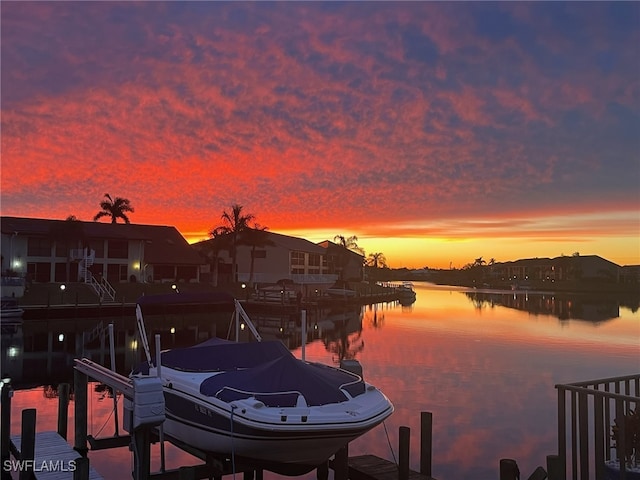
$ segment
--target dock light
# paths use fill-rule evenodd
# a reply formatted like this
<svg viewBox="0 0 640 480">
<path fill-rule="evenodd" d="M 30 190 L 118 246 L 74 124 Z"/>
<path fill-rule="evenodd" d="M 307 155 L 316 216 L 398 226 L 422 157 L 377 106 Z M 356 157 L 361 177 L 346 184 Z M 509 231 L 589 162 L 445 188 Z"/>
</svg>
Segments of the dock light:
<svg viewBox="0 0 640 480">
<path fill-rule="evenodd" d="M 245 324 L 244 322 L 240 324 L 240 328 L 243 332 L 245 329 Z"/>
<path fill-rule="evenodd" d="M 15 346 L 11 345 L 13 346 L 9 346 L 7 350 L 7 356 L 11 358 L 14 358 L 18 356 L 20 352 L 19 347 Z M 4 382 L 5 379 L 1 380 Z"/>
<path fill-rule="evenodd" d="M 171 288 L 177 293 L 179 293 L 179 290 L 177 285 L 176 284 L 172 284 Z"/>
<path fill-rule="evenodd" d="M 63 293 L 65 291 L 66 287 L 65 283 L 60 285 L 60 289 Z"/>
<path fill-rule="evenodd" d="M 175 334 L 175 327 L 171 327 L 170 332 L 171 334 Z"/>
<path fill-rule="evenodd" d="M 244 283 L 242 283 L 241 286 L 242 289 L 245 289 L 246 288 L 246 284 Z"/>
<path fill-rule="evenodd" d="M 65 337 L 66 336 L 62 333 L 61 332 L 58 336 L 58 340 L 59 342 L 63 342 Z"/>
<path fill-rule="evenodd" d="M 138 344 L 137 340 L 133 339 L 135 340 L 132 340 L 131 344 L 131 348 L 132 350 L 136 350 L 138 346 Z"/>
</svg>

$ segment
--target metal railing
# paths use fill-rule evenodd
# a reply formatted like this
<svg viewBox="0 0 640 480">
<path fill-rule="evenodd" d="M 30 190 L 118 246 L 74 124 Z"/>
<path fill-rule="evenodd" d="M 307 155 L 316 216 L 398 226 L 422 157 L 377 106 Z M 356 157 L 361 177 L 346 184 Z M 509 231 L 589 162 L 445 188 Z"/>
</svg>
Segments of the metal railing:
<svg viewBox="0 0 640 480">
<path fill-rule="evenodd" d="M 632 375 L 556 385 L 558 396 L 558 454 L 562 479 L 583 480 L 603 480 L 607 478 L 607 464 L 617 460 L 620 470 L 619 478 L 623 480 L 628 477 L 629 459 L 627 455 L 630 445 L 625 444 L 630 440 L 625 429 L 630 427 L 625 419 L 640 406 L 640 373 Z M 614 440 L 613 429 L 614 425 L 617 432 Z"/>
</svg>

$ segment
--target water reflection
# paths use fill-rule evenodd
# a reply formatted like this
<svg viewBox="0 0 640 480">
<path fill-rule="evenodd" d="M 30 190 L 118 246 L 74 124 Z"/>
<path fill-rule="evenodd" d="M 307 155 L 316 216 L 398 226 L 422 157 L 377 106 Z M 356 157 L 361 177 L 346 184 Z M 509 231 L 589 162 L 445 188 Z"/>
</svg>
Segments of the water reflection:
<svg viewBox="0 0 640 480">
<path fill-rule="evenodd" d="M 640 316 L 632 301 L 595 302 L 591 299 L 526 292 L 508 292 L 474 291 L 416 283 L 417 299 L 409 308 L 396 304 L 369 305 L 361 309 L 308 312 L 306 359 L 335 364 L 342 358 L 357 358 L 363 366 L 365 379 L 381 388 L 393 400 L 396 410 L 383 427 L 374 429 L 349 447 L 352 455 L 371 453 L 391 460 L 390 442 L 397 454 L 398 427 L 411 426 L 412 469 L 419 470 L 419 412 L 425 409 L 434 413 L 434 478 L 490 480 L 498 477 L 499 458 L 516 458 L 525 479 L 556 450 L 556 397 L 555 384 L 627 374 L 639 371 Z M 93 329 L 100 320 L 70 326 L 59 323 L 23 325 L 22 329 L 2 334 L 2 368 L 9 368 L 28 390 L 17 391 L 13 401 L 15 410 L 37 406 L 39 429 L 56 429 L 56 393 L 58 382 L 72 380 L 71 362 L 80 332 Z M 178 317 L 161 317 L 148 327 L 150 334 L 161 333 L 163 347 L 188 345 L 215 335 L 225 336 L 229 330 L 229 318 L 221 318 L 218 323 L 202 320 L 180 322 Z M 253 316 L 266 336 L 281 338 L 299 357 L 302 338 L 299 318 L 288 316 Z M 109 451 L 90 452 L 91 462 L 106 479 L 126 475 L 131 453 L 126 448 Z M 117 368 L 126 374 L 135 360 L 133 320 L 115 319 L 117 326 Z M 91 423 L 112 430 L 112 401 L 103 386 L 94 385 Z M 199 463 L 191 456 L 174 448 L 167 451 L 168 468 Z M 98 334 L 85 347 L 85 352 L 104 365 L 109 365 L 108 353 L 101 352 L 101 338 Z M 19 413 L 12 416 L 12 432 L 20 432 Z M 158 469 L 158 449 L 154 446 L 153 469 Z M 264 477 L 273 479 L 278 477 L 267 473 Z"/>
<path fill-rule="evenodd" d="M 568 320 L 573 319 L 600 322 L 618 318 L 620 314 L 621 301 L 615 298 L 607 297 L 599 298 L 585 294 L 560 294 L 522 291 L 516 292 L 494 291 L 482 291 L 472 290 L 465 293 L 476 309 L 491 308 L 498 306 L 510 308 L 528 312 L 535 315 L 546 315 L 553 316 L 561 320 Z M 630 307 L 636 311 L 638 307 L 635 301 L 635 308 L 632 301 Z"/>
</svg>

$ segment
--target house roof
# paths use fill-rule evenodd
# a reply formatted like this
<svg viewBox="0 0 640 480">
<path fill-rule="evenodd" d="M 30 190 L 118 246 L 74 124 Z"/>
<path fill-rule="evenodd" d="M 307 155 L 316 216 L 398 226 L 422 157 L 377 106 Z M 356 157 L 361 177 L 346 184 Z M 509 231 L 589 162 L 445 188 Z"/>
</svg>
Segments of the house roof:
<svg viewBox="0 0 640 480">
<path fill-rule="evenodd" d="M 272 244 L 290 251 L 300 251 L 309 253 L 326 254 L 326 249 L 319 245 L 305 239 L 272 232 L 268 231 L 264 231 L 268 241 L 272 242 Z M 216 239 L 209 239 L 192 244 L 197 248 L 202 249 L 216 241 Z"/>
<path fill-rule="evenodd" d="M 78 221 L 82 228 L 82 235 L 86 238 L 115 239 L 145 242 L 144 255 L 146 262 L 156 264 L 167 264 L 200 265 L 204 263 L 203 259 L 188 243 L 175 227 L 171 226 L 90 222 Z M 12 234 L 36 236 L 50 236 L 52 231 L 67 224 L 68 220 L 57 220 L 33 218 L 1 216 L 0 221 L 0 227 L 2 234 Z"/>
</svg>

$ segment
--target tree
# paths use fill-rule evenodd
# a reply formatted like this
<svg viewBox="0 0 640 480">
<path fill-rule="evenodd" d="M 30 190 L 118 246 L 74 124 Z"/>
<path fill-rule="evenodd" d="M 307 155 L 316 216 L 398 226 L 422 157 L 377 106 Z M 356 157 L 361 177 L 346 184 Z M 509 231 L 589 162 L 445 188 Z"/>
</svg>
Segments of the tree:
<svg viewBox="0 0 640 480">
<path fill-rule="evenodd" d="M 242 215 L 242 211 L 243 207 L 238 204 L 231 205 L 231 213 L 225 210 L 221 216 L 223 224 L 215 228 L 210 232 L 210 236 L 215 238 L 224 235 L 229 237 L 230 241 L 230 251 L 232 259 L 232 277 L 234 282 L 237 282 L 236 261 L 237 263 L 237 247 L 240 243 L 244 231 L 249 228 L 249 223 L 254 220 L 255 216 L 251 214 Z"/>
<path fill-rule="evenodd" d="M 334 242 L 343 247 L 349 250 L 351 250 L 364 255 L 364 250 L 356 244 L 358 239 L 355 235 L 349 237 L 345 237 L 341 235 L 336 235 L 334 238 Z"/>
<path fill-rule="evenodd" d="M 366 263 L 367 265 L 372 267 L 376 269 L 379 268 L 383 268 L 387 267 L 386 259 L 383 253 L 378 252 L 374 253 L 370 253 L 367 258 Z"/>
<path fill-rule="evenodd" d="M 111 223 L 117 223 L 118 218 L 122 219 L 127 224 L 131 223 L 125 212 L 133 213 L 134 209 L 131 205 L 129 199 L 118 197 L 113 198 L 106 192 L 105 199 L 99 204 L 102 210 L 94 216 L 94 221 L 96 221 L 103 217 L 111 217 Z"/>
</svg>

